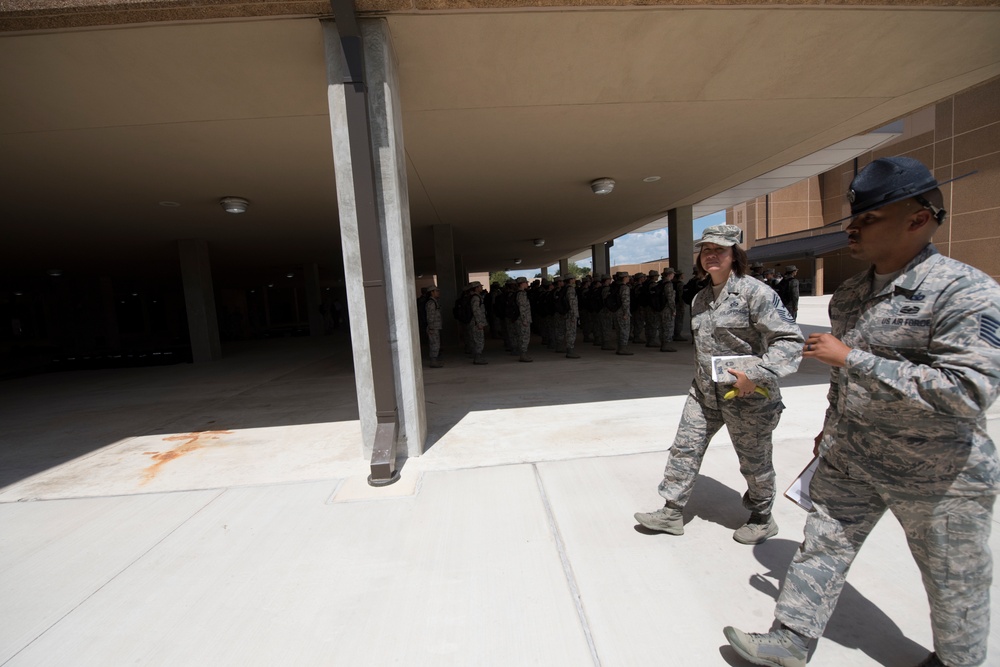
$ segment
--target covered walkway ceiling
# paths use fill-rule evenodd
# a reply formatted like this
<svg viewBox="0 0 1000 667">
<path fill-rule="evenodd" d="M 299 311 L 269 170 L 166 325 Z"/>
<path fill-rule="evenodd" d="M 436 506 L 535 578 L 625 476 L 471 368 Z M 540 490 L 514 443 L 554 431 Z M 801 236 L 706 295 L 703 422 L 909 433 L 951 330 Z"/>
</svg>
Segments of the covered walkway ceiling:
<svg viewBox="0 0 1000 667">
<path fill-rule="evenodd" d="M 433 271 L 432 225 L 450 224 L 467 271 L 502 269 L 520 257 L 526 266 L 545 265 L 660 218 L 672 207 L 691 205 L 1000 74 L 1000 10 L 991 2 L 974 7 L 919 7 L 725 5 L 447 10 L 379 10 L 389 23 L 399 66 L 416 273 Z M 339 264 L 339 240 L 327 107 L 323 41 L 318 18 L 329 14 L 329 4 L 313 2 L 145 3 L 103 10 L 101 1 L 49 3 L 8 0 L 0 8 L 0 131 L 0 272 L 19 273 L 57 267 L 110 273 L 173 266 L 175 238 L 207 238 L 215 264 L 235 282 L 263 267 L 281 267 L 316 261 L 329 268 Z M 248 198 L 251 210 L 242 216 L 225 215 L 217 201 L 228 194 Z M 587 184 L 600 176 L 618 182 L 612 195 L 595 197 Z"/>
</svg>

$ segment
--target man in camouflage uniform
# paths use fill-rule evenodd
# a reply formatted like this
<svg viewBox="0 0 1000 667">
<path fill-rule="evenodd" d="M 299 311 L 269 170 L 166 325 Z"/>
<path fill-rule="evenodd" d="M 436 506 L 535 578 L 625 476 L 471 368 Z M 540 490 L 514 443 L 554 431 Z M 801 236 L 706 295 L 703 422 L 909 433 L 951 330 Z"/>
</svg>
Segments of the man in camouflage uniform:
<svg viewBox="0 0 1000 667">
<path fill-rule="evenodd" d="M 515 296 L 519 315 L 517 320 L 512 324 L 515 329 L 516 343 L 520 362 L 532 362 L 533 360 L 527 353 L 531 335 L 531 325 L 532 321 L 531 308 L 526 291 L 529 285 L 527 279 L 519 276 L 516 280 L 517 289 Z"/>
<path fill-rule="evenodd" d="M 482 354 L 485 342 L 485 330 L 487 326 L 487 321 L 482 292 L 482 284 L 478 281 L 472 281 L 469 285 L 471 307 L 473 316 L 467 327 L 468 338 L 471 342 L 474 358 L 472 362 L 476 365 L 486 365 L 487 363 Z"/>
<path fill-rule="evenodd" d="M 647 278 L 643 286 L 643 306 L 645 317 L 645 347 L 654 347 L 659 345 L 659 337 L 660 333 L 659 320 L 659 313 L 654 304 L 656 298 L 654 292 L 660 288 L 659 271 L 652 269 L 647 273 Z"/>
<path fill-rule="evenodd" d="M 797 318 L 799 298 L 799 281 L 797 278 L 798 268 L 794 265 L 788 265 L 785 270 L 784 278 L 780 281 L 778 292 L 787 310 L 792 314 L 793 318 Z"/>
<path fill-rule="evenodd" d="M 607 308 L 607 301 L 612 289 L 618 288 L 612 285 L 613 281 L 612 277 L 607 274 L 602 274 L 600 294 L 600 306 L 599 317 L 601 333 L 601 350 L 614 350 L 615 331 L 614 330 L 614 314 Z"/>
<path fill-rule="evenodd" d="M 563 276 L 554 276 L 551 281 L 553 286 L 550 296 L 551 311 L 550 326 L 550 335 L 552 342 L 551 349 L 557 353 L 565 354 L 566 350 L 565 335 L 565 313 L 559 312 L 558 304 L 563 295 L 563 290 L 565 283 Z"/>
<path fill-rule="evenodd" d="M 676 286 L 674 279 L 676 272 L 672 267 L 666 267 L 664 274 L 662 292 L 663 309 L 657 314 L 659 318 L 660 340 L 660 352 L 674 352 L 678 350 L 670 344 L 673 340 L 677 310 Z"/>
<path fill-rule="evenodd" d="M 630 335 L 631 342 L 636 343 L 645 343 L 646 316 L 647 310 L 645 302 L 646 297 L 645 284 L 647 279 L 647 275 L 642 273 L 637 273 L 632 276 L 631 295 L 630 294 L 631 303 L 632 321 Z"/>
<path fill-rule="evenodd" d="M 768 634 L 750 634 L 728 627 L 724 634 L 738 653 L 758 665 L 805 666 L 809 641 L 823 634 L 854 558 L 887 508 L 902 525 L 929 599 L 935 649 L 920 666 L 969 667 L 985 663 L 989 633 L 989 594 L 993 570 L 989 540 L 995 496 L 1000 488 L 1000 461 L 986 428 L 985 412 L 1000 393 L 1000 285 L 982 272 L 939 254 L 930 239 L 946 216 L 938 183 L 924 165 L 910 157 L 876 159 L 853 179 L 848 196 L 853 214 L 847 230 L 851 257 L 872 263 L 868 270 L 843 282 L 830 300 L 831 333 L 811 334 L 802 354 L 832 366 L 829 401 L 823 430 L 817 438 L 819 464 L 808 489 L 815 509 L 807 517 L 804 541 L 791 563 L 774 613 L 781 626 Z"/>
<path fill-rule="evenodd" d="M 430 368 L 439 368 L 444 365 L 439 361 L 440 347 L 440 334 L 442 327 L 442 320 L 439 302 L 440 292 L 436 285 L 433 285 L 428 288 L 428 298 L 425 304 L 425 308 L 427 327 L 427 335 L 429 344 L 430 364 Z"/>
<path fill-rule="evenodd" d="M 629 342 L 631 323 L 631 304 L 630 299 L 631 291 L 629 285 L 632 276 L 627 272 L 621 271 L 616 273 L 615 282 L 610 289 L 617 290 L 620 306 L 614 314 L 614 324 L 617 331 L 617 346 L 616 355 L 630 355 L 635 354 L 627 350 Z"/>
<path fill-rule="evenodd" d="M 575 283 L 575 276 L 571 274 L 563 276 L 565 294 L 565 298 L 568 306 L 568 310 L 564 315 L 564 338 L 566 357 L 572 359 L 581 358 L 574 350 L 577 334 L 577 321 L 579 317 L 579 310 L 578 301 Z"/>
</svg>

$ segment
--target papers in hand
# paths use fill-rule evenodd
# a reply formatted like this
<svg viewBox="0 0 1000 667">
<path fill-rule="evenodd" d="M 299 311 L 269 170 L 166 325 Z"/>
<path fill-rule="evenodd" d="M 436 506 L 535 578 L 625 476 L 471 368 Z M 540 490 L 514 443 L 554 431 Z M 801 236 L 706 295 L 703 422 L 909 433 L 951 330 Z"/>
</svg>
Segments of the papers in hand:
<svg viewBox="0 0 1000 667">
<path fill-rule="evenodd" d="M 806 467 L 792 483 L 785 492 L 784 496 L 791 500 L 804 509 L 809 511 L 813 508 L 813 504 L 809 495 L 809 488 L 810 482 L 818 466 L 819 457 L 814 457 Z"/>
<path fill-rule="evenodd" d="M 728 372 L 729 369 L 746 372 L 746 370 L 757 366 L 760 360 L 758 357 L 751 355 L 735 355 L 731 356 L 711 356 L 712 372 L 712 381 L 723 384 L 732 384 L 736 382 L 736 377 Z"/>
</svg>

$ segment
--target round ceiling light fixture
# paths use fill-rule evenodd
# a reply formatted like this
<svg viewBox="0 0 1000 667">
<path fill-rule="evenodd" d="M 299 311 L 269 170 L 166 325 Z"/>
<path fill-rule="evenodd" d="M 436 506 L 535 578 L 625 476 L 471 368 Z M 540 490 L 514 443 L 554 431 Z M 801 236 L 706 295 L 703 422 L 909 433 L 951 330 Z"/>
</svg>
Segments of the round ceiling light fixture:
<svg viewBox="0 0 1000 667">
<path fill-rule="evenodd" d="M 59 277 L 63 274 L 62 270 L 58 269 L 48 269 L 47 274 L 51 277 Z"/>
<path fill-rule="evenodd" d="M 220 200 L 220 204 L 227 213 L 238 214 L 244 213 L 248 210 L 249 201 L 243 198 L 237 197 L 224 197 Z"/>
<path fill-rule="evenodd" d="M 522 259 L 518 258 L 519 259 L 514 259 L 514 263 L 515 265 L 519 265 L 522 263 Z"/>
<path fill-rule="evenodd" d="M 660 180 L 662 178 L 659 176 L 648 176 L 643 179 L 644 182 L 649 183 L 655 182 Z"/>
<path fill-rule="evenodd" d="M 533 240 L 533 245 L 536 247 L 540 247 L 544 246 L 546 240 L 542 238 L 538 238 Z"/>
<path fill-rule="evenodd" d="M 171 201 L 161 201 L 160 200 L 159 205 L 165 207 L 178 207 L 181 205 L 179 202 Z"/>
<path fill-rule="evenodd" d="M 595 195 L 606 195 L 611 193 L 615 186 L 615 181 L 610 178 L 600 178 L 591 182 L 590 187 Z"/>
</svg>

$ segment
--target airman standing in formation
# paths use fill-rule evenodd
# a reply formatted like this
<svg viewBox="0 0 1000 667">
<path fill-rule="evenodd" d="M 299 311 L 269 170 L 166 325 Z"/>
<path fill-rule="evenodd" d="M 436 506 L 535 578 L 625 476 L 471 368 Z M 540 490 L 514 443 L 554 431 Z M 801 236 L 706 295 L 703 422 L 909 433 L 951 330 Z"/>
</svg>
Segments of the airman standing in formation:
<svg viewBox="0 0 1000 667">
<path fill-rule="evenodd" d="M 531 362 L 534 360 L 527 354 L 528 346 L 530 341 L 532 317 L 531 312 L 531 306 L 528 299 L 527 290 L 529 284 L 526 278 L 519 276 L 516 280 L 517 290 L 515 294 L 518 315 L 515 324 L 516 346 L 520 362 Z"/>
<path fill-rule="evenodd" d="M 631 323 L 631 291 L 629 287 L 631 276 L 627 271 L 621 271 L 616 274 L 616 281 L 612 289 L 617 290 L 619 307 L 614 313 L 614 321 L 618 334 L 618 342 L 616 354 L 621 355 L 630 355 L 635 354 L 627 350 L 629 342 Z"/>
<path fill-rule="evenodd" d="M 472 312 L 472 318 L 467 326 L 468 338 L 470 340 L 474 357 L 473 363 L 477 365 L 484 365 L 488 363 L 483 356 L 483 352 L 485 341 L 485 330 L 487 326 L 487 321 L 482 293 L 482 284 L 478 281 L 472 281 L 468 287 Z"/>
<path fill-rule="evenodd" d="M 646 274 L 640 272 L 632 275 L 631 292 L 631 309 L 632 319 L 630 335 L 631 342 L 639 344 L 645 343 L 646 317 L 647 311 L 645 307 L 645 286 L 647 278 Z"/>
<path fill-rule="evenodd" d="M 667 267 L 664 271 L 664 276 L 661 282 L 660 295 L 663 306 L 657 314 L 659 318 L 660 342 L 660 352 L 675 352 L 678 350 L 670 344 L 674 338 L 675 327 L 677 312 L 677 300 L 676 287 L 674 280 L 676 273 L 673 268 Z"/>
<path fill-rule="evenodd" d="M 566 304 L 567 310 L 564 315 L 564 338 L 566 357 L 573 359 L 580 358 L 580 355 L 574 352 L 577 334 L 577 323 L 579 316 L 578 298 L 575 283 L 576 277 L 569 273 L 562 278 L 565 284 L 563 288 L 564 294 L 563 298 Z"/>
<path fill-rule="evenodd" d="M 659 344 L 660 327 L 659 322 L 659 313 L 654 302 L 656 292 L 660 287 L 660 274 L 656 269 L 650 269 L 647 275 L 647 278 L 643 285 L 642 298 L 645 317 L 645 347 L 653 347 Z"/>
<path fill-rule="evenodd" d="M 436 285 L 433 285 L 428 288 L 428 298 L 426 302 L 425 307 L 430 358 L 430 368 L 440 368 L 444 365 L 439 361 L 440 349 L 440 335 L 442 327 L 442 320 L 439 302 L 440 292 Z"/>
</svg>

